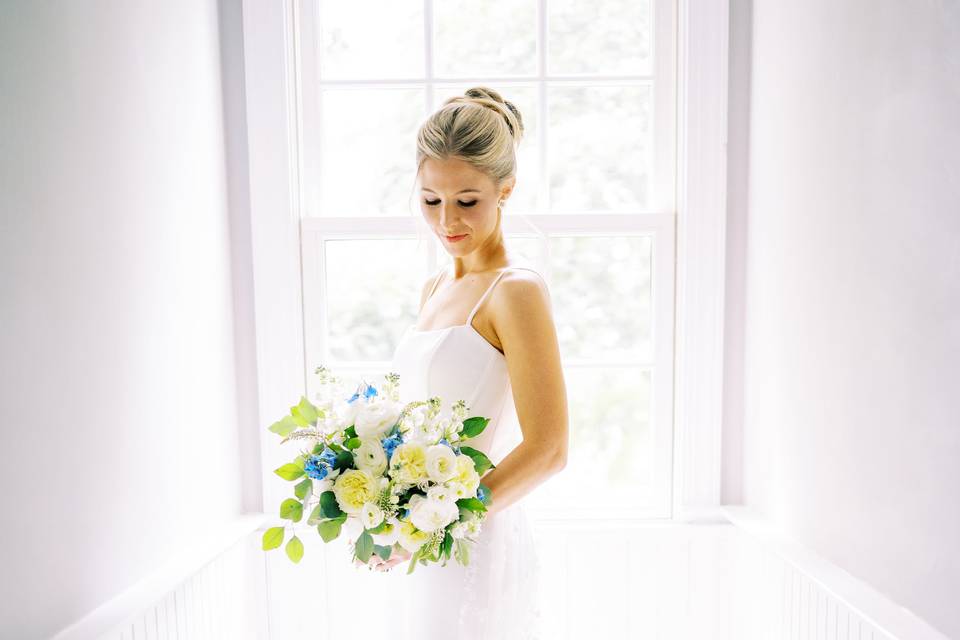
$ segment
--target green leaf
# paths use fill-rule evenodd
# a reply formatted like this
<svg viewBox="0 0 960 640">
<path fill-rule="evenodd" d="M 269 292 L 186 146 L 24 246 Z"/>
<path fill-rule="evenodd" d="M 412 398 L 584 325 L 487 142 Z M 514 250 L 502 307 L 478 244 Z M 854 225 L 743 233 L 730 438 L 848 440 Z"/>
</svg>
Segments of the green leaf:
<svg viewBox="0 0 960 640">
<path fill-rule="evenodd" d="M 326 491 L 321 494 L 319 503 L 322 515 L 327 518 L 335 518 L 341 516 L 343 512 L 337 503 L 335 495 L 333 491 Z"/>
<path fill-rule="evenodd" d="M 301 401 L 297 406 L 291 407 L 291 415 L 299 422 L 304 422 L 308 425 L 315 425 L 320 412 L 305 396 L 301 396 Z"/>
<path fill-rule="evenodd" d="M 305 478 L 295 486 L 294 490 L 296 497 L 302 500 L 305 498 L 312 488 L 312 481 L 310 477 Z"/>
<path fill-rule="evenodd" d="M 445 533 L 443 541 L 441 547 L 441 555 L 446 557 L 447 560 L 449 560 L 451 551 L 453 544 L 454 539 L 448 529 Z"/>
<path fill-rule="evenodd" d="M 343 470 L 353 468 L 354 460 L 352 452 L 347 450 L 338 453 L 334 463 L 333 468 Z"/>
<path fill-rule="evenodd" d="M 387 532 L 392 526 L 390 522 L 385 518 L 380 524 L 373 528 L 368 530 L 372 534 L 378 534 Z"/>
<path fill-rule="evenodd" d="M 481 483 L 478 486 L 484 490 L 484 497 L 482 500 L 483 503 L 488 506 L 492 503 L 492 492 L 489 487 Z"/>
<path fill-rule="evenodd" d="M 343 523 L 345 519 L 335 518 L 336 519 L 324 520 L 318 524 L 318 532 L 324 541 L 328 543 L 335 539 L 340 535 Z"/>
<path fill-rule="evenodd" d="M 306 524 L 312 526 L 318 524 L 323 518 L 320 505 L 318 503 L 311 512 L 307 519 Z"/>
<path fill-rule="evenodd" d="M 282 437 L 285 437 L 298 428 L 298 425 L 291 415 L 287 415 L 280 420 L 276 422 L 267 429 L 270 431 L 276 433 Z"/>
<path fill-rule="evenodd" d="M 462 446 L 460 449 L 462 453 L 469 456 L 473 459 L 476 471 L 482 476 L 487 470 L 496 468 L 485 454 L 480 451 L 468 446 Z"/>
<path fill-rule="evenodd" d="M 350 438 L 357 437 L 357 433 L 354 425 L 352 425 L 343 431 L 346 438 Z"/>
<path fill-rule="evenodd" d="M 262 539 L 262 551 L 271 550 L 280 546 L 284 537 L 284 527 L 280 526 L 281 527 L 272 527 L 265 530 Z"/>
<path fill-rule="evenodd" d="M 457 500 L 456 503 L 458 506 L 479 514 L 486 512 L 486 506 L 478 498 L 473 497 Z"/>
<path fill-rule="evenodd" d="M 361 445 L 361 441 L 359 437 L 354 437 L 349 439 L 344 442 L 344 446 L 348 449 L 353 450 L 359 448 Z"/>
<path fill-rule="evenodd" d="M 273 471 L 282 478 L 289 481 L 295 480 L 303 476 L 305 473 L 302 467 L 292 463 L 286 463 Z"/>
<path fill-rule="evenodd" d="M 454 555 L 458 562 L 465 566 L 469 564 L 469 544 L 466 540 L 461 538 L 456 540 L 454 546 Z"/>
<path fill-rule="evenodd" d="M 477 416 L 466 419 L 463 422 L 463 429 L 462 433 L 465 438 L 473 438 L 481 434 L 484 430 L 491 419 Z"/>
<path fill-rule="evenodd" d="M 373 552 L 373 538 L 365 529 L 357 539 L 355 546 L 355 555 L 364 563 L 368 562 Z"/>
<path fill-rule="evenodd" d="M 374 551 L 381 559 L 385 561 L 389 559 L 392 553 L 392 546 L 386 546 L 382 545 L 374 544 Z"/>
<path fill-rule="evenodd" d="M 407 575 L 411 574 L 414 570 L 416 566 L 418 560 L 420 556 L 420 553 L 423 548 L 424 547 L 420 547 L 417 551 L 412 554 L 408 566 Z"/>
<path fill-rule="evenodd" d="M 288 542 L 285 548 L 287 556 L 295 563 L 299 563 L 303 556 L 304 550 L 302 542 L 295 534 Z"/>
<path fill-rule="evenodd" d="M 299 501 L 293 498 L 287 498 L 280 504 L 280 517 L 286 519 L 292 520 L 294 522 L 298 522 L 301 520 L 303 512 L 303 504 Z"/>
</svg>

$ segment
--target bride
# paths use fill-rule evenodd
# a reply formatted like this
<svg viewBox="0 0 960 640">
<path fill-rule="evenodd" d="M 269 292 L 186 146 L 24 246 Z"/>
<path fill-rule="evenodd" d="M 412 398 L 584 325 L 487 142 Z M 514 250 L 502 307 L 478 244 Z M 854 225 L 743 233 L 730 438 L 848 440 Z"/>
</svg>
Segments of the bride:
<svg viewBox="0 0 960 640">
<path fill-rule="evenodd" d="M 536 270 L 516 264 L 505 246 L 501 225 L 503 204 L 516 184 L 516 146 L 523 133 L 522 117 L 516 107 L 490 88 L 476 87 L 448 100 L 421 125 L 417 138 L 417 175 L 421 185 L 421 207 L 425 220 L 452 258 L 451 268 L 442 270 L 423 283 L 418 323 L 408 327 L 398 343 L 390 369 L 400 374 L 401 401 L 440 396 L 447 416 L 452 402 L 465 399 L 470 414 L 490 418 L 485 431 L 469 443 L 487 454 L 496 466 L 481 478 L 493 498 L 466 568 L 452 560 L 445 565 L 416 565 L 413 574 L 405 574 L 411 553 L 402 550 L 384 561 L 374 554 L 375 568 L 385 572 L 400 564 L 396 591 L 404 616 L 404 637 L 424 640 L 541 638 L 537 580 L 541 564 L 522 498 L 566 465 L 568 429 L 566 392 L 547 284 Z"/>
</svg>

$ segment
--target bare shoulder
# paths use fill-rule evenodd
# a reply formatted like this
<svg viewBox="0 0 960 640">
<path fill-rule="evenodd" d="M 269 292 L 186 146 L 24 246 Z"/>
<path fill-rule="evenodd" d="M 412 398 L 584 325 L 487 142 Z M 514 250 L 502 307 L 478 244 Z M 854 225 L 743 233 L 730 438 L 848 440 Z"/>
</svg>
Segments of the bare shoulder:
<svg viewBox="0 0 960 640">
<path fill-rule="evenodd" d="M 553 323 L 550 293 L 546 280 L 537 270 L 524 266 L 524 268 L 510 268 L 503 276 L 491 296 L 492 317 L 494 328 L 502 342 L 507 335 L 530 332 L 553 332 Z"/>
</svg>

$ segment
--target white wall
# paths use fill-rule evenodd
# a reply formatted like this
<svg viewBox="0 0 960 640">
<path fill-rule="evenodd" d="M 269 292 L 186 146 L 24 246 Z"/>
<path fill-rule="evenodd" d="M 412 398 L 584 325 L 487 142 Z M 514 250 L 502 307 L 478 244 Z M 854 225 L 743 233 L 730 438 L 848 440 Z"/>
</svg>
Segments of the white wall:
<svg viewBox="0 0 960 640">
<path fill-rule="evenodd" d="M 237 90 L 236 77 L 221 79 L 217 2 L 213 0 L 146 3 L 109 2 L 57 3 L 21 1 L 0 4 L 0 287 L 3 295 L 0 340 L 2 354 L 0 490 L 3 500 L 0 518 L 0 637 L 26 639 L 47 637 L 152 571 L 184 543 L 241 513 L 231 262 L 231 236 L 243 238 L 228 219 L 228 193 L 237 193 L 227 182 L 221 81 L 229 92 Z"/>
<path fill-rule="evenodd" d="M 732 39 L 751 37 L 750 67 L 731 76 L 749 87 L 749 105 L 731 91 L 731 145 L 732 179 L 730 249 L 745 245 L 745 261 L 731 270 L 729 319 L 743 318 L 743 331 L 728 331 L 729 347 L 725 463 L 735 469 L 742 441 L 743 474 L 726 474 L 725 499 L 739 499 L 774 518 L 787 533 L 952 636 L 960 638 L 960 614 L 955 601 L 960 589 L 960 339 L 960 61 L 960 5 L 954 2 L 833 1 L 735 0 Z M 737 135 L 748 135 L 748 149 L 738 148 Z"/>
</svg>

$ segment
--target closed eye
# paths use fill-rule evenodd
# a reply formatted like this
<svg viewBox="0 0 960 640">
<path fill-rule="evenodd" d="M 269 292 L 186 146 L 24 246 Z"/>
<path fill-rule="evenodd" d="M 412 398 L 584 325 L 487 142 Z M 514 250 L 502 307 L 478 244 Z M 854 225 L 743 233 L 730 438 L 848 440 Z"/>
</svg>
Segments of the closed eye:
<svg viewBox="0 0 960 640">
<path fill-rule="evenodd" d="M 461 206 L 467 208 L 471 207 L 477 204 L 477 200 L 472 201 L 468 202 L 457 201 Z M 434 201 L 427 200 L 423 201 L 429 206 L 436 206 L 441 201 L 437 200 Z"/>
</svg>

